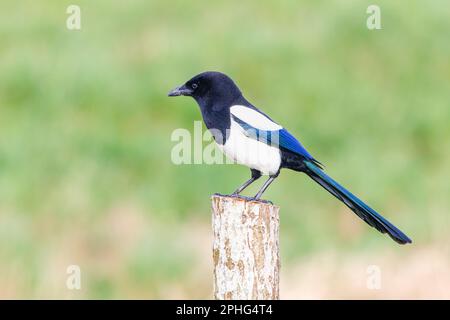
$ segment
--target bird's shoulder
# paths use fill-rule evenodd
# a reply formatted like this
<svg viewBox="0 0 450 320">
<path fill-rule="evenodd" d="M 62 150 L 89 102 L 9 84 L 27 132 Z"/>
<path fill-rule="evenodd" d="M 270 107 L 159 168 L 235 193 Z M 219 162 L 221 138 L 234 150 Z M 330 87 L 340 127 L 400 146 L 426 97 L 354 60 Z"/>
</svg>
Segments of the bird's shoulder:
<svg viewBox="0 0 450 320">
<path fill-rule="evenodd" d="M 274 131 L 281 130 L 283 127 L 278 124 L 274 121 L 268 116 L 254 106 L 250 104 L 235 104 L 230 107 L 230 114 L 234 117 L 246 123 L 250 126 L 254 128 L 259 130 L 270 131 Z"/>
</svg>

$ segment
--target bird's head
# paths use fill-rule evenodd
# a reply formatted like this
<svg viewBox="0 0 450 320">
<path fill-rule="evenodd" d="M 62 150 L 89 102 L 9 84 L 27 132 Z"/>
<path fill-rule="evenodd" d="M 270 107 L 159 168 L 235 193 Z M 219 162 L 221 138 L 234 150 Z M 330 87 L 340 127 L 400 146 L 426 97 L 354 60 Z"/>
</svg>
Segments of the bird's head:
<svg viewBox="0 0 450 320">
<path fill-rule="evenodd" d="M 193 97 L 201 106 L 205 104 L 213 103 L 223 103 L 232 102 L 237 98 L 241 96 L 241 92 L 231 78 L 224 74 L 219 72 L 204 72 L 195 76 L 182 85 L 174 89 L 168 93 L 168 96 L 181 96 L 181 95 Z"/>
</svg>

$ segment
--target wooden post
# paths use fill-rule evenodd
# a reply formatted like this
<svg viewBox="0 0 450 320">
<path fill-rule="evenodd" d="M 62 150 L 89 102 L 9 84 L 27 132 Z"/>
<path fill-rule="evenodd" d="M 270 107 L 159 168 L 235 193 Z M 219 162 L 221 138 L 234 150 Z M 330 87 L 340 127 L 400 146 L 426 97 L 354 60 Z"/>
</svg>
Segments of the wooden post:
<svg viewBox="0 0 450 320">
<path fill-rule="evenodd" d="M 279 299 L 279 271 L 280 267 L 279 244 L 279 207 L 260 201 L 249 201 L 241 198 L 217 195 L 212 195 L 212 222 L 214 234 L 213 247 L 214 275 L 214 298 L 222 300 L 264 300 Z"/>
</svg>

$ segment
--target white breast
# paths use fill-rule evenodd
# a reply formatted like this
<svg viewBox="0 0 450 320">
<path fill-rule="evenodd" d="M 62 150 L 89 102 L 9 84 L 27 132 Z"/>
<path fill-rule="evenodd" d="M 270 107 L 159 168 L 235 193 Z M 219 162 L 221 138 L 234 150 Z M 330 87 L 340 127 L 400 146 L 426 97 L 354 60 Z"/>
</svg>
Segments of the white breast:
<svg viewBox="0 0 450 320">
<path fill-rule="evenodd" d="M 245 135 L 242 127 L 231 119 L 231 127 L 229 131 L 229 136 L 224 145 L 218 145 L 221 150 L 230 158 L 240 164 L 246 165 L 250 168 L 258 170 L 263 174 L 270 175 L 277 173 L 280 167 L 281 161 L 281 155 L 279 149 L 253 139 Z"/>
</svg>

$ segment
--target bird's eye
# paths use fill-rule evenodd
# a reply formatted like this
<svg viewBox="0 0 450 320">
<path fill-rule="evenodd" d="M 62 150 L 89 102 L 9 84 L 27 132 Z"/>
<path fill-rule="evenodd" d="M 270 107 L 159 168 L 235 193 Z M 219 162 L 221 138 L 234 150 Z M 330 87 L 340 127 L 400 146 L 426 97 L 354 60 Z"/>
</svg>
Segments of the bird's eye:
<svg viewBox="0 0 450 320">
<path fill-rule="evenodd" d="M 194 83 L 191 85 L 192 89 L 195 89 L 193 90 L 197 89 L 198 85 L 197 83 Z"/>
</svg>

